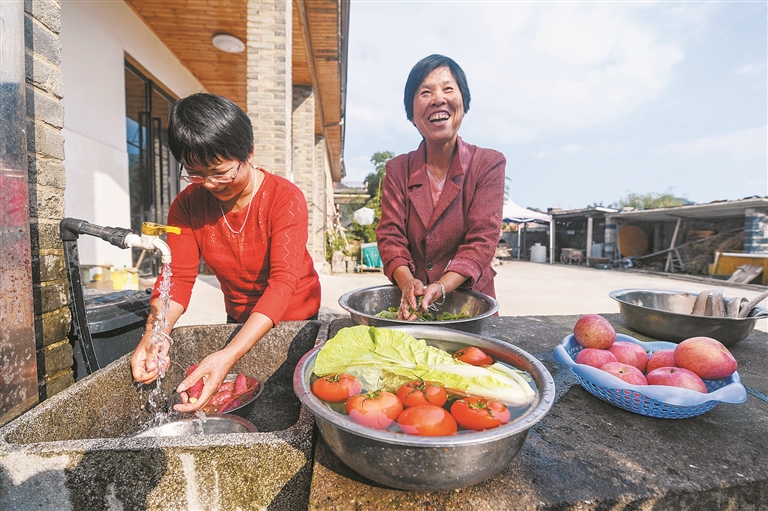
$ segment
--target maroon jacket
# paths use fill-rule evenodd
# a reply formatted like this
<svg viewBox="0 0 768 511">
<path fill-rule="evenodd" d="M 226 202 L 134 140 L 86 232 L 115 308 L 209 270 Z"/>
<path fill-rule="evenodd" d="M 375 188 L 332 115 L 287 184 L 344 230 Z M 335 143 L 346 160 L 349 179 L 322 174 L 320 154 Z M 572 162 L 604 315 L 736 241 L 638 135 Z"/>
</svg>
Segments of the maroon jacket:
<svg viewBox="0 0 768 511">
<path fill-rule="evenodd" d="M 382 187 L 382 208 L 381 219 L 376 232 L 379 250 L 386 276 L 394 283 L 393 272 L 399 266 L 408 266 L 413 274 L 426 285 L 437 280 L 447 271 L 454 271 L 469 278 L 463 286 L 495 297 L 493 279 L 496 274 L 491 265 L 501 233 L 505 180 L 505 157 L 497 151 L 468 144 L 457 138 L 458 148 L 448 170 L 448 176 L 438 204 L 433 207 L 426 166 L 425 145 L 423 141 L 417 150 L 391 159 L 386 165 L 386 174 Z"/>
</svg>

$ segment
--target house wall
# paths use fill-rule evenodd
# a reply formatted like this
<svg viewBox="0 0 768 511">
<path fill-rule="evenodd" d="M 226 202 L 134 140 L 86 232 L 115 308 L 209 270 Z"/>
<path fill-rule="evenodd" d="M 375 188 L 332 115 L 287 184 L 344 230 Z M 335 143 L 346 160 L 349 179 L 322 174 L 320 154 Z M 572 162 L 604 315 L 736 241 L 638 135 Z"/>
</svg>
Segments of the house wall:
<svg viewBox="0 0 768 511">
<path fill-rule="evenodd" d="M 315 152 L 316 164 L 315 181 L 316 199 L 311 212 L 313 219 L 313 230 L 309 234 L 314 240 L 316 262 L 324 263 L 327 257 L 326 248 L 326 232 L 333 228 L 331 216 L 334 211 L 333 194 L 333 184 L 330 165 L 324 137 L 316 134 L 315 141 Z"/>
<path fill-rule="evenodd" d="M 293 182 L 292 147 L 291 135 L 293 100 L 291 56 L 292 48 L 292 3 L 280 0 L 247 0 L 247 112 L 252 122 L 254 131 L 254 146 L 259 164 L 271 172 Z"/>
<path fill-rule="evenodd" d="M 59 3 L 51 0 L 24 1 L 26 104 L 27 125 L 26 129 L 30 235 L 34 317 L 35 359 L 26 359 L 37 366 L 37 390 L 40 401 L 56 394 L 72 383 L 72 349 L 67 336 L 70 321 L 68 283 L 65 268 L 63 249 L 59 233 L 59 223 L 63 216 L 65 176 L 62 160 L 64 155 L 62 95 L 61 52 L 60 38 L 61 22 Z"/>
<path fill-rule="evenodd" d="M 130 227 L 130 211 L 127 149 L 126 151 L 125 54 L 129 55 L 143 66 L 167 90 L 179 97 L 205 89 L 124 2 L 61 2 L 61 66 L 64 88 L 64 164 L 66 171 L 65 216 L 82 219 L 103 226 Z M 131 266 L 131 253 L 89 236 L 82 236 L 78 242 L 81 264 L 112 264 L 118 267 Z"/>
</svg>

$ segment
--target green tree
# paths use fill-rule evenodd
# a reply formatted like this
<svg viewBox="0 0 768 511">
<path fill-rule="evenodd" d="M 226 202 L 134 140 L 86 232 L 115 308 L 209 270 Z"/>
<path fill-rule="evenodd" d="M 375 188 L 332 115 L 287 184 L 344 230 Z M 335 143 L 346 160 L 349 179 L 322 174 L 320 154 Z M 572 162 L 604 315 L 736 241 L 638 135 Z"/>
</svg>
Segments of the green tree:
<svg viewBox="0 0 768 511">
<path fill-rule="evenodd" d="M 376 196 L 379 192 L 380 186 L 385 174 L 386 170 L 385 168 L 386 162 L 395 156 L 393 152 L 389 151 L 375 152 L 370 160 L 374 165 L 375 170 L 366 177 L 367 189 L 368 195 L 372 198 Z"/>
<path fill-rule="evenodd" d="M 686 198 L 674 196 L 670 191 L 662 194 L 656 193 L 647 193 L 643 194 L 635 193 L 630 193 L 610 206 L 620 208 L 627 207 L 632 207 L 638 210 L 643 210 L 670 207 L 682 206 L 690 203 Z"/>
</svg>

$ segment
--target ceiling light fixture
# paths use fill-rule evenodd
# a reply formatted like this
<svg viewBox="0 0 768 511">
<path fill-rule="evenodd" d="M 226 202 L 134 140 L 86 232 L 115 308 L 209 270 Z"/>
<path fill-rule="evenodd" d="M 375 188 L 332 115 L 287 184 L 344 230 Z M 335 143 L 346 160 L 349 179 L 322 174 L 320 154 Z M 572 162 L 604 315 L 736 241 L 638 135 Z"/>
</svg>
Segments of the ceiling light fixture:
<svg viewBox="0 0 768 511">
<path fill-rule="evenodd" d="M 243 41 L 233 35 L 226 33 L 220 33 L 214 35 L 212 39 L 213 45 L 217 48 L 225 52 L 232 53 L 238 53 L 244 51 L 245 45 Z"/>
</svg>

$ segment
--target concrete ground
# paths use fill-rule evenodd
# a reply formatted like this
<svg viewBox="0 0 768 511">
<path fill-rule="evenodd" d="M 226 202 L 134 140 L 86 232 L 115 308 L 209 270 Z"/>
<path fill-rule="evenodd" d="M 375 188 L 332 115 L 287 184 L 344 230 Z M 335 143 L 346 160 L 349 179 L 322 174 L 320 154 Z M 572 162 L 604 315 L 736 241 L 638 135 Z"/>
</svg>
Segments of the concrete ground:
<svg viewBox="0 0 768 511">
<path fill-rule="evenodd" d="M 673 290 L 697 293 L 704 290 L 722 287 L 726 297 L 743 296 L 750 299 L 764 291 L 766 287 L 753 285 L 730 285 L 726 282 L 666 274 L 652 274 L 629 270 L 599 270 L 583 266 L 555 265 L 512 260 L 495 267 L 497 274 L 495 281 L 497 297 L 500 304 L 499 316 L 570 315 L 592 313 L 619 313 L 618 304 L 607 295 L 610 291 L 629 288 Z M 214 276 L 200 275 L 196 284 L 188 310 L 180 319 L 176 326 L 215 324 L 226 322 L 222 294 Z M 320 315 L 346 313 L 338 304 L 339 297 L 348 291 L 359 288 L 389 284 L 383 273 L 337 274 L 331 275 L 321 273 L 322 299 Z M 768 332 L 768 319 L 758 321 L 757 329 Z"/>
</svg>

